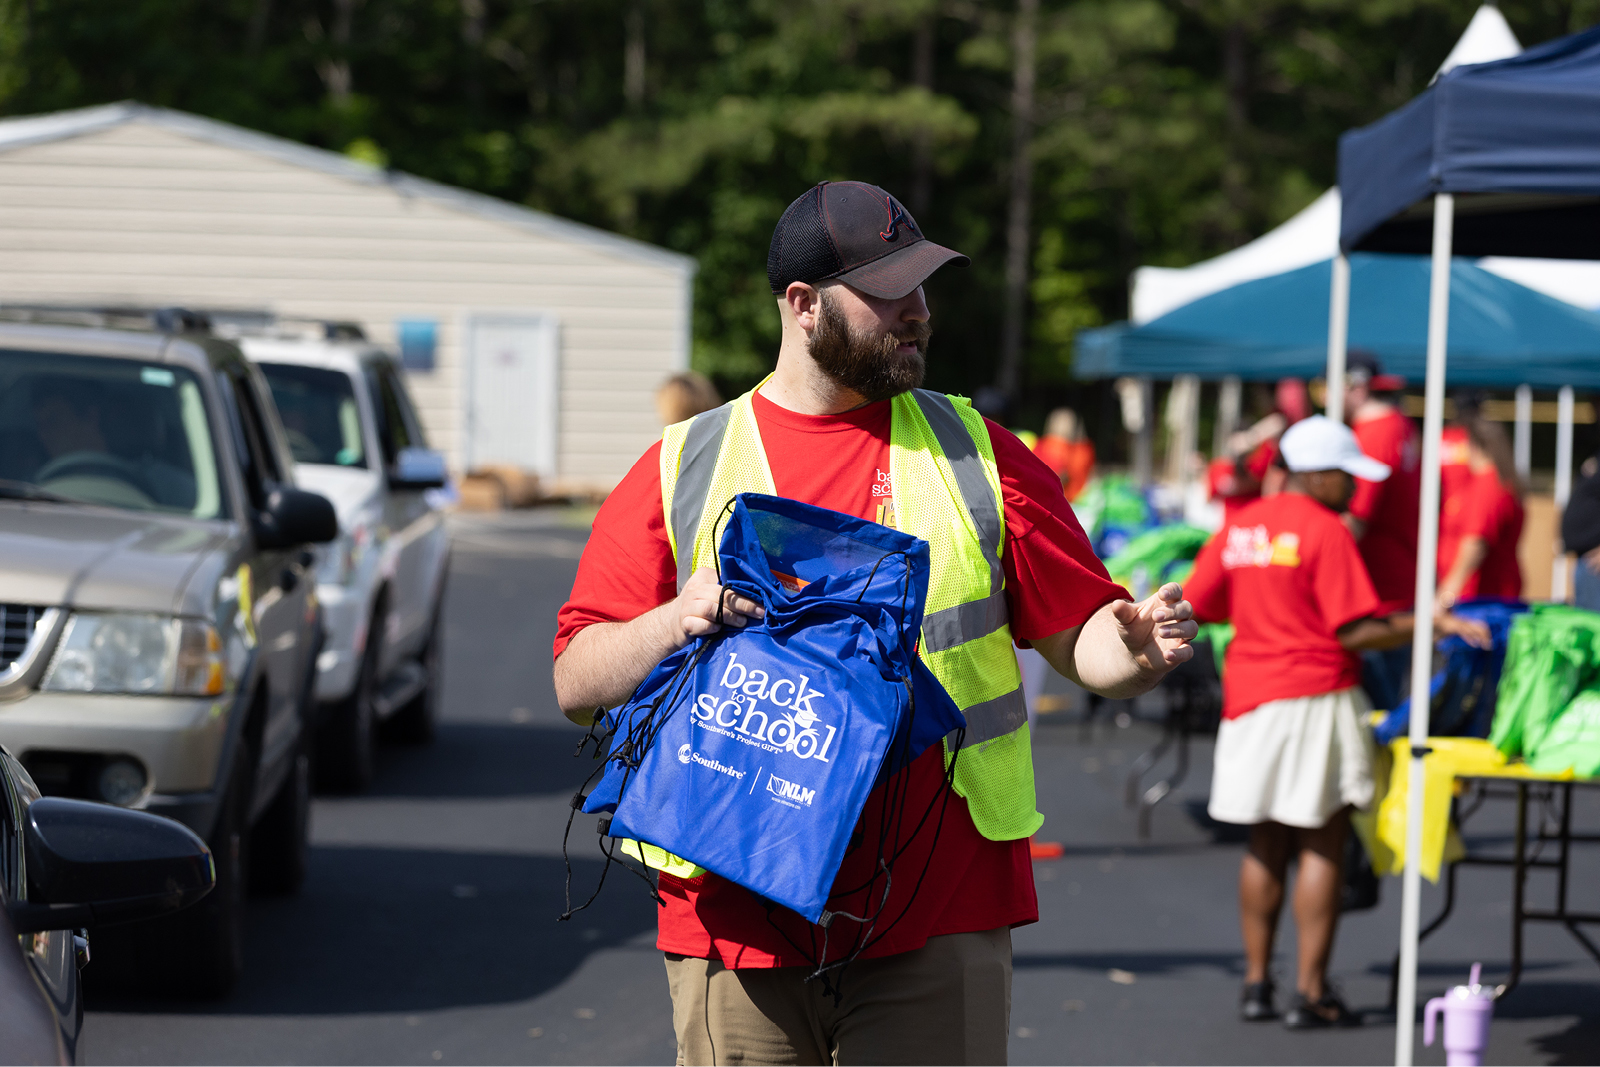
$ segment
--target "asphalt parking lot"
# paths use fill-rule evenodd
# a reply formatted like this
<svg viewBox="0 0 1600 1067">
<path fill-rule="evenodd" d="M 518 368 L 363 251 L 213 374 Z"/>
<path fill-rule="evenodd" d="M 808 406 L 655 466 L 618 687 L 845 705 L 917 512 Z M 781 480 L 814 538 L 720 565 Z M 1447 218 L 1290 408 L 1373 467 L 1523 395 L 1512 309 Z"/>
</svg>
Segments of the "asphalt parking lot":
<svg viewBox="0 0 1600 1067">
<path fill-rule="evenodd" d="M 252 902 L 245 978 L 228 1001 L 179 1005 L 97 995 L 93 991 L 79 1056 L 88 1063 L 672 1063 L 671 1012 L 648 899 L 632 879 L 610 881 L 596 906 L 564 924 L 562 839 L 571 794 L 586 772 L 570 755 L 580 735 L 553 706 L 548 655 L 556 611 L 570 584 L 587 528 L 581 512 L 535 511 L 454 522 L 455 548 L 446 615 L 445 684 L 440 737 L 431 749 L 384 749 L 376 784 L 366 795 L 316 801 L 310 877 L 298 898 Z M 1070 712 L 1045 718 L 1035 745 L 1045 837 L 1066 845 L 1064 858 L 1036 865 L 1042 922 L 1016 931 L 1011 1057 L 1014 1063 L 1392 1063 L 1394 1017 L 1383 1009 L 1388 965 L 1399 926 L 1399 882 L 1385 882 L 1381 907 L 1347 918 L 1331 968 L 1350 1003 L 1368 1014 L 1363 1030 L 1305 1035 L 1235 1021 L 1234 1008 L 1241 974 L 1234 892 L 1240 846 L 1198 820 L 1209 780 L 1209 746 L 1197 743 L 1190 777 L 1156 810 L 1151 840 L 1141 842 L 1121 796 L 1128 765 L 1157 737 L 1150 701 L 1126 728 L 1104 720 L 1086 735 Z M 1560 928 L 1530 926 L 1524 983 L 1500 1006 L 1494 1026 L 1491 1063 L 1593 1063 L 1600 1059 L 1600 969 Z M 1481 959 L 1489 975 L 1503 974 L 1508 958 L 1509 874 L 1503 871 L 1464 871 L 1457 914 L 1424 948 L 1420 995 L 1435 996 Z M 591 820 L 580 818 L 573 831 L 575 881 L 588 887 L 599 872 Z M 1600 855 L 1575 868 L 1574 902 L 1600 911 Z M 1490 810 L 1474 824 L 1474 834 L 1499 839 L 1510 821 Z M 1278 970 L 1292 974 L 1292 922 L 1286 915 Z M 1600 829 L 1600 807 L 1590 795 L 1578 819 Z M 1418 1063 L 1443 1063 L 1436 1049 L 1419 1049 Z M 1428 888 L 1424 916 L 1438 909 L 1439 893 Z"/>
</svg>

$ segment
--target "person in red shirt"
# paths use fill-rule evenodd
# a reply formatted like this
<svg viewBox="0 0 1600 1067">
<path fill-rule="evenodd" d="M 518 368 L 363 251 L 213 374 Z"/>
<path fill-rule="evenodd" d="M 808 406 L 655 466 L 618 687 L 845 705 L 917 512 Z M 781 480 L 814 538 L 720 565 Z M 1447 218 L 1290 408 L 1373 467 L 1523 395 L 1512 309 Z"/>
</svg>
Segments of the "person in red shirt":
<svg viewBox="0 0 1600 1067">
<path fill-rule="evenodd" d="M 1004 1062 L 1009 1028 L 1010 928 L 1038 919 L 1027 840 L 993 841 L 978 832 L 963 797 L 949 793 L 938 827 L 906 819 L 896 869 L 929 872 L 925 878 L 895 878 L 877 925 L 887 933 L 846 970 L 839 998 L 824 997 L 821 983 L 804 981 L 815 964 L 842 956 L 852 939 L 844 917 L 835 918 L 824 961 L 822 931 L 718 875 L 659 876 L 658 947 L 665 953 L 681 1062 Z M 878 244 L 881 217 L 867 234 L 848 231 L 844 212 L 828 216 L 830 248 L 873 248 L 877 257 L 860 266 L 779 252 L 795 239 L 788 221 L 805 196 L 780 219 L 768 268 L 783 326 L 776 370 L 750 399 L 778 495 L 892 525 L 896 490 L 890 478 L 890 398 L 921 383 L 929 315 L 920 283 L 944 261 L 910 254 L 939 246 L 919 244 L 884 254 Z M 1195 625 L 1179 586 L 1169 584 L 1143 603 L 1131 604 L 1095 558 L 1054 473 L 1009 432 L 987 422 L 1002 490 L 1004 595 L 1014 639 L 1037 648 L 1053 667 L 1092 691 L 1122 698 L 1149 690 L 1170 668 L 1191 657 Z M 761 616 L 761 606 L 723 592 L 711 567 L 696 572 L 680 590 L 663 516 L 657 444 L 640 459 L 597 513 L 569 600 L 559 613 L 554 676 L 558 702 L 574 721 L 589 722 L 596 707 L 621 704 L 659 660 L 719 625 L 741 626 Z M 859 828 L 869 838 L 845 857 L 834 887 L 861 885 L 880 851 L 874 836 L 890 787 L 904 792 L 907 812 L 929 810 L 945 783 L 941 746 L 935 746 L 869 798 Z M 897 220 L 922 240 L 914 222 L 901 210 Z"/>
<path fill-rule="evenodd" d="M 1360 478 L 1343 520 L 1356 539 L 1361 557 L 1386 612 L 1409 610 L 1415 598 L 1417 537 L 1420 508 L 1420 440 L 1415 426 L 1394 403 L 1405 382 L 1398 377 L 1384 374 L 1372 353 L 1356 349 L 1350 353 L 1346 384 L 1345 412 L 1363 453 L 1392 469 L 1391 477 L 1381 482 Z M 1363 656 L 1362 686 L 1375 707 L 1382 709 L 1394 708 L 1408 691 L 1410 650 L 1402 646 L 1386 651 L 1371 651 Z"/>
<path fill-rule="evenodd" d="M 1094 444 L 1084 435 L 1081 422 L 1073 409 L 1062 407 L 1052 411 L 1047 419 L 1044 434 L 1040 436 L 1033 449 L 1034 453 L 1060 477 L 1065 498 L 1069 501 L 1074 500 L 1092 477 L 1096 459 Z"/>
<path fill-rule="evenodd" d="M 1293 902 L 1299 937 L 1296 1001 L 1284 1020 L 1293 1029 L 1357 1025 L 1360 1021 L 1324 983 L 1341 901 L 1343 851 L 1350 808 L 1368 806 L 1373 796 L 1371 741 L 1362 717 L 1370 708 L 1360 687 L 1361 651 L 1407 644 L 1413 631 L 1410 614 L 1388 614 L 1370 579 L 1351 534 L 1338 517 L 1356 491 L 1356 477 L 1382 482 L 1389 469 L 1362 453 L 1349 428 L 1316 415 L 1289 429 L 1280 440 L 1281 462 L 1289 473 L 1284 492 L 1243 509 L 1200 552 L 1187 589 L 1198 620 L 1233 622 L 1236 633 L 1225 655 L 1223 720 L 1217 738 L 1209 813 L 1220 822 L 1250 825 L 1250 843 L 1240 871 L 1241 922 L 1247 965 L 1240 1013 L 1250 1021 L 1277 1017 L 1268 970 L 1289 860 L 1297 854 L 1299 867 Z M 1469 632 L 1448 614 L 1440 623 L 1441 632 Z"/>
<path fill-rule="evenodd" d="M 1524 520 L 1520 481 L 1515 470 L 1510 445 L 1500 425 L 1477 417 L 1467 422 L 1469 480 L 1452 496 L 1445 499 L 1441 515 L 1438 558 L 1439 583 L 1436 604 L 1447 609 L 1460 600 L 1476 597 L 1521 598 L 1522 578 L 1517 552 Z"/>
</svg>

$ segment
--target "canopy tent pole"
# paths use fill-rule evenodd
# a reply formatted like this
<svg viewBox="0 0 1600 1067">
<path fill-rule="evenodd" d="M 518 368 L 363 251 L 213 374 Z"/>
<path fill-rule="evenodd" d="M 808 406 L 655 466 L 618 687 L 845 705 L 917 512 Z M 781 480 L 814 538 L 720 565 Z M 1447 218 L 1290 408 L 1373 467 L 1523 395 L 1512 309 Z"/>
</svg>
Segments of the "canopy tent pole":
<svg viewBox="0 0 1600 1067">
<path fill-rule="evenodd" d="M 1565 546 L 1561 544 L 1559 532 L 1562 516 L 1570 498 L 1572 478 L 1573 427 L 1574 421 L 1574 389 L 1570 386 L 1562 386 L 1558 393 L 1558 405 L 1554 501 L 1556 517 L 1557 543 L 1552 569 L 1551 599 L 1557 602 L 1566 602 L 1568 598 L 1568 565 Z"/>
<path fill-rule="evenodd" d="M 1141 421 L 1135 438 L 1133 463 L 1135 480 L 1141 489 L 1148 488 L 1153 480 L 1153 447 L 1154 419 L 1152 382 L 1150 376 L 1139 376 L 1137 380 Z"/>
<path fill-rule="evenodd" d="M 1325 380 L 1326 386 L 1324 406 L 1327 418 L 1342 423 L 1344 416 L 1344 385 L 1347 355 L 1349 302 L 1350 294 L 1350 266 L 1348 258 L 1341 250 L 1332 261 L 1327 371 Z"/>
<path fill-rule="evenodd" d="M 1533 387 L 1520 384 L 1517 388 L 1517 419 L 1511 440 L 1511 453 L 1516 457 L 1517 475 L 1526 484 L 1528 480 L 1528 472 L 1533 469 Z"/>
<path fill-rule="evenodd" d="M 1454 195 L 1442 192 L 1435 197 L 1427 351 L 1419 527 L 1415 598 L 1415 630 L 1412 651 L 1411 693 L 1429 693 L 1433 645 L 1433 605 L 1435 601 L 1439 505 L 1440 441 L 1442 430 L 1449 312 Z M 1411 1067 L 1413 1060 L 1421 877 L 1420 872 L 1424 791 L 1424 764 L 1430 716 L 1413 712 L 1409 725 L 1410 755 L 1407 796 L 1406 847 L 1402 905 L 1401 954 L 1397 1008 L 1396 1067 Z"/>
<path fill-rule="evenodd" d="M 1238 431 L 1241 411 L 1242 381 L 1238 375 L 1228 375 L 1223 378 L 1219 387 L 1217 415 L 1214 430 L 1212 453 L 1214 458 L 1225 456 L 1229 438 Z"/>
</svg>

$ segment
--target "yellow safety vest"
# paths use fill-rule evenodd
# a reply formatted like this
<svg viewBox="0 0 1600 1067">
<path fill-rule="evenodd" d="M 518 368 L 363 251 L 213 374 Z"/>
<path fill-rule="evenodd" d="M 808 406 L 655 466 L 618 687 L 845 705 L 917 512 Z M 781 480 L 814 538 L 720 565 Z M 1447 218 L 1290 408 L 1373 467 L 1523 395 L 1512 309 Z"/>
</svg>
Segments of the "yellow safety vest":
<svg viewBox="0 0 1600 1067">
<path fill-rule="evenodd" d="M 895 527 L 930 543 L 931 569 L 920 655 L 966 716 L 967 726 L 954 777 L 954 790 L 966 799 L 976 828 L 991 841 L 1030 837 L 1044 821 L 1037 809 L 1026 706 L 1009 626 L 1001 557 L 1005 541 L 1001 484 L 986 424 L 966 399 L 918 389 L 893 397 L 890 442 Z M 777 493 L 756 423 L 751 393 L 665 430 L 660 458 L 664 516 L 682 587 L 695 570 L 714 562 L 714 526 L 729 500 L 739 492 Z M 954 737 L 945 739 L 947 762 Z"/>
</svg>

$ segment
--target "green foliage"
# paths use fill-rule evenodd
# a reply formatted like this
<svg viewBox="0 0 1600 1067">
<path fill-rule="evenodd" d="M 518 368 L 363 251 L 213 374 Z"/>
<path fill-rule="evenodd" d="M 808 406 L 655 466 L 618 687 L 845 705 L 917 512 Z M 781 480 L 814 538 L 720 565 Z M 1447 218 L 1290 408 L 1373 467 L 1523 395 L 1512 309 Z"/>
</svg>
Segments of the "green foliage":
<svg viewBox="0 0 1600 1067">
<path fill-rule="evenodd" d="M 937 328 L 929 363 L 931 384 L 968 393 L 993 379 L 1000 322 L 1006 204 L 1011 162 L 1012 10 L 1006 0 L 99 0 L 0 0 L 0 114 L 28 114 L 131 98 L 212 116 L 589 222 L 695 256 L 694 363 L 730 391 L 756 380 L 774 361 L 779 327 L 763 269 L 772 225 L 786 204 L 816 180 L 854 178 L 881 183 L 911 203 L 928 234 L 971 255 L 972 267 L 942 270 L 927 289 Z M 1476 0 L 1042 0 L 1038 26 L 1027 392 L 1034 398 L 1068 380 L 1074 331 L 1126 315 L 1128 273 L 1140 263 L 1182 265 L 1230 248 L 1286 218 L 1332 182 L 1338 134 L 1384 114 L 1422 89 L 1475 9 Z M 1525 43 L 1573 31 L 1600 18 L 1600 0 L 1507 0 L 1501 7 Z"/>
</svg>

